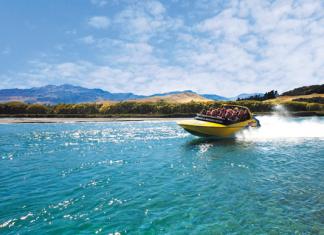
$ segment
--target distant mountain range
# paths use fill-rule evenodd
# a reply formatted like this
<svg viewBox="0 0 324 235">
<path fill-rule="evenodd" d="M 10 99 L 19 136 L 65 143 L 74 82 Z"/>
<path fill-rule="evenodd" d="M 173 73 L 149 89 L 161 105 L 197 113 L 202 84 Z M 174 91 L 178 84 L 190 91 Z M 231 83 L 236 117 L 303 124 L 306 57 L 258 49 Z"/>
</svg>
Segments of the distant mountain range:
<svg viewBox="0 0 324 235">
<path fill-rule="evenodd" d="M 91 102 L 108 100 L 113 101 L 140 100 L 140 99 L 151 100 L 155 100 L 158 98 L 168 97 L 176 95 L 183 94 L 180 96 L 186 100 L 189 100 L 191 95 L 193 100 L 235 100 L 238 98 L 246 98 L 261 93 L 241 94 L 237 96 L 228 98 L 214 94 L 199 94 L 191 90 L 179 91 L 174 91 L 165 93 L 155 94 L 147 96 L 130 93 L 113 93 L 99 89 L 90 89 L 73 85 L 66 84 L 58 86 L 54 85 L 49 85 L 41 87 L 36 87 L 28 89 L 4 89 L 0 90 L 0 102 L 17 101 L 22 101 L 28 103 L 46 103 L 50 104 L 65 103 L 74 103 Z"/>
</svg>

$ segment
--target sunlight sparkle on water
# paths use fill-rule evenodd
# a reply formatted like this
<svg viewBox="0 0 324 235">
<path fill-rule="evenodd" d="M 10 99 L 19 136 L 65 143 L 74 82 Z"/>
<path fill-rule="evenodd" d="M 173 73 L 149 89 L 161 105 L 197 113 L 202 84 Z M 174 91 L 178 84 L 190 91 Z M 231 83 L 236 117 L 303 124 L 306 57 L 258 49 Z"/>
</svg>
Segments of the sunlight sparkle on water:
<svg viewBox="0 0 324 235">
<path fill-rule="evenodd" d="M 0 233 L 8 234 L 27 233 L 34 231 L 38 234 L 144 234 L 171 234 L 175 231 L 185 234 L 228 234 L 240 232 L 246 234 L 320 234 L 324 228 L 322 211 L 324 186 L 323 180 L 324 154 L 324 118 L 297 118 L 266 116 L 260 118 L 262 127 L 258 129 L 246 130 L 233 139 L 215 140 L 197 138 L 187 133 L 173 122 L 81 123 L 59 124 L 14 124 L 2 125 L 0 131 Z"/>
</svg>

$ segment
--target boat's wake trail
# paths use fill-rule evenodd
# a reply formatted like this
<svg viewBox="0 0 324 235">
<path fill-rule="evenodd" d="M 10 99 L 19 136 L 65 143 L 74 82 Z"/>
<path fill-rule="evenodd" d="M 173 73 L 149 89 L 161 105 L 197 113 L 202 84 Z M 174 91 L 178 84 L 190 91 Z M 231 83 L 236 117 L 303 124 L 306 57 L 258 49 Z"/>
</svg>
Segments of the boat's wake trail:
<svg viewBox="0 0 324 235">
<path fill-rule="evenodd" d="M 319 138 L 324 139 L 324 119 L 315 117 L 311 118 L 294 118 L 274 115 L 272 116 L 268 116 L 258 117 L 262 126 L 259 128 L 246 129 L 236 135 L 237 139 L 242 140 L 258 140 L 295 138 Z"/>
</svg>

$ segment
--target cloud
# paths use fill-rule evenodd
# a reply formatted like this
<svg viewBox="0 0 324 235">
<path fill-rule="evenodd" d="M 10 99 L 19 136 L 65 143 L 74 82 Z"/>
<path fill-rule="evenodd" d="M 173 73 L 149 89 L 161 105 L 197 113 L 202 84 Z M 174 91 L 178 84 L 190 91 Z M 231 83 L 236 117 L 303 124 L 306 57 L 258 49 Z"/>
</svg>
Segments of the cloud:
<svg viewBox="0 0 324 235">
<path fill-rule="evenodd" d="M 90 0 L 91 3 L 97 6 L 102 7 L 108 4 L 108 1 L 106 0 Z"/>
<path fill-rule="evenodd" d="M 264 1 L 246 1 L 240 2 L 232 1 L 229 7 L 214 16 L 203 20 L 195 26 L 198 33 L 203 33 L 203 36 L 194 34 L 182 35 L 186 42 L 186 48 L 178 47 L 178 57 L 182 63 L 197 69 L 198 65 L 203 71 L 215 72 L 215 80 L 221 80 L 223 85 L 232 84 L 232 88 L 239 88 L 238 84 L 242 86 L 241 91 L 264 91 L 277 88 L 281 91 L 299 86 L 319 83 L 323 83 L 324 61 L 320 62 L 319 58 L 324 59 L 323 55 L 320 51 L 318 46 L 324 34 L 322 25 L 323 11 L 323 5 L 318 1 L 307 2 L 279 1 L 272 3 Z"/>
<path fill-rule="evenodd" d="M 84 36 L 76 40 L 79 46 L 74 53 L 80 53 L 79 60 L 54 58 L 34 60 L 27 71 L 9 74 L 0 83 L 1 87 L 8 86 L 10 77 L 15 77 L 17 86 L 69 83 L 90 87 L 99 87 L 114 92 L 135 92 L 141 94 L 149 94 L 166 91 L 191 89 L 203 93 L 214 93 L 227 96 L 233 96 L 245 92 L 265 92 L 272 89 L 277 89 L 281 92 L 298 86 L 323 83 L 324 71 L 324 2 L 320 1 L 260 1 L 256 0 L 242 1 L 235 0 L 215 3 L 208 0 L 199 3 L 181 5 L 177 2 L 162 3 L 156 0 L 140 2 L 130 4 L 120 4 L 115 12 L 108 17 L 96 16 L 89 19 L 88 24 L 96 28 L 110 28 L 109 32 L 99 31 L 84 32 Z"/>
<path fill-rule="evenodd" d="M 96 42 L 94 41 L 96 41 L 92 35 L 90 35 L 80 38 L 80 41 L 86 44 L 92 44 Z"/>
<path fill-rule="evenodd" d="M 87 23 L 88 23 L 89 26 L 99 29 L 103 29 L 108 28 L 109 24 L 110 26 L 110 21 L 108 17 L 102 16 L 95 16 L 90 18 L 89 18 Z"/>
<path fill-rule="evenodd" d="M 158 36 L 164 37 L 169 34 L 173 31 L 180 28 L 183 22 L 180 18 L 172 18 L 167 15 L 166 9 L 163 4 L 158 1 L 152 0 L 153 1 L 138 2 L 138 4 L 132 5 L 131 4 L 126 7 L 117 14 L 114 19 L 114 24 L 116 24 L 116 28 L 120 29 L 120 32 L 128 38 L 131 36 L 132 39 L 139 41 L 146 41 Z"/>
<path fill-rule="evenodd" d="M 147 11 L 151 14 L 155 16 L 158 16 L 163 14 L 164 12 L 165 14 L 165 8 L 162 3 L 161 3 L 158 1 L 148 1 L 146 4 Z"/>
<path fill-rule="evenodd" d="M 232 9 L 228 9 L 213 17 L 207 19 L 198 24 L 197 29 L 202 32 L 206 32 L 210 34 L 211 36 L 219 38 L 225 37 L 224 38 L 223 40 L 238 40 L 240 36 L 244 35 L 244 34 L 248 33 L 249 29 L 249 25 L 247 20 L 246 19 L 242 19 L 234 16 L 234 13 Z"/>
</svg>

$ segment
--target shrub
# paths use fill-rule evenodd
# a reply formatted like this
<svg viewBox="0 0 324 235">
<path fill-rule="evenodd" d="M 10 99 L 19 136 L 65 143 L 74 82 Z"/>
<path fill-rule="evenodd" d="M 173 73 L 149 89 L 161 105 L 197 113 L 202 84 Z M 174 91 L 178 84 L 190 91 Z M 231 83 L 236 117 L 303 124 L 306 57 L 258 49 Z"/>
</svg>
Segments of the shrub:
<svg viewBox="0 0 324 235">
<path fill-rule="evenodd" d="M 322 104 L 312 103 L 308 103 L 306 106 L 307 111 L 324 111 L 324 105 Z"/>
<path fill-rule="evenodd" d="M 71 110 L 73 114 L 95 114 L 99 113 L 99 110 L 101 106 L 101 104 L 91 103 L 79 103 L 81 104 L 76 104 L 72 105 Z"/>
<path fill-rule="evenodd" d="M 303 98 L 293 99 L 292 101 L 302 102 L 313 103 L 317 103 L 324 104 L 324 97 L 313 97 L 311 98 Z"/>
<path fill-rule="evenodd" d="M 59 105 L 55 105 L 53 108 L 53 112 L 56 114 L 69 114 L 74 113 L 70 111 L 72 111 L 72 105 L 70 104 L 57 104 Z"/>
<path fill-rule="evenodd" d="M 140 103 L 138 102 L 128 102 L 108 103 L 100 104 L 92 103 L 70 104 L 59 104 L 54 106 L 38 104 L 33 104 L 29 105 L 19 102 L 0 103 L 0 114 L 63 114 L 76 115 L 99 114 L 168 114 L 166 115 L 175 114 L 191 114 L 199 112 L 203 109 L 207 109 L 211 107 L 215 108 L 220 106 L 223 104 L 247 106 L 252 112 L 271 112 L 275 104 L 268 102 L 245 100 L 233 101 L 222 102 L 218 101 L 212 102 L 192 102 L 179 104 L 175 103 L 157 102 Z M 292 101 L 284 103 L 282 105 L 290 111 L 324 111 L 324 105 L 322 104 L 299 102 Z"/>
<path fill-rule="evenodd" d="M 283 106 L 289 111 L 307 111 L 307 103 L 302 102 L 298 102 L 290 101 L 291 102 L 287 102 L 283 103 Z"/>
<path fill-rule="evenodd" d="M 109 103 L 105 103 L 103 104 L 102 104 L 99 110 L 99 113 L 104 114 L 108 114 L 111 109 L 111 105 Z"/>
<path fill-rule="evenodd" d="M 40 104 L 32 104 L 28 106 L 26 110 L 28 112 L 26 113 L 37 114 L 44 114 L 48 113 L 49 109 L 49 108 L 44 105 Z"/>
<path fill-rule="evenodd" d="M 26 110 L 28 106 L 27 104 L 20 102 L 12 101 L 14 102 L 9 102 L 1 104 L 0 109 L 0 113 L 3 114 L 21 114 L 26 113 Z"/>
</svg>

